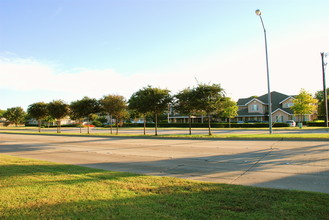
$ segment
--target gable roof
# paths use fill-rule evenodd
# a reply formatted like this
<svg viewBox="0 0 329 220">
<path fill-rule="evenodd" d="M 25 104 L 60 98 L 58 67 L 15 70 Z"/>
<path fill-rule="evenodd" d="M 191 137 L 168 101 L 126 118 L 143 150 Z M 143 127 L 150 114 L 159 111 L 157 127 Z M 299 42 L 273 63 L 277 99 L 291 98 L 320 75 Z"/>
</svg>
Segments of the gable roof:
<svg viewBox="0 0 329 220">
<path fill-rule="evenodd" d="M 252 99 L 246 103 L 244 104 L 247 105 L 251 102 L 254 101 L 260 102 L 260 103 L 265 105 L 267 103 L 264 103 L 258 99 L 256 98 L 254 98 Z"/>
<path fill-rule="evenodd" d="M 237 104 L 239 106 L 243 106 L 248 105 L 245 103 L 249 103 L 253 98 L 240 98 L 242 99 L 238 99 Z"/>
<path fill-rule="evenodd" d="M 277 106 L 279 106 L 281 101 L 282 101 L 288 98 L 289 97 L 291 96 L 287 95 L 274 91 L 270 93 L 272 94 L 271 95 L 272 107 Z M 268 94 L 265 94 L 261 96 L 260 95 L 259 100 L 263 101 L 263 102 L 268 104 Z"/>
<path fill-rule="evenodd" d="M 293 115 L 293 111 L 289 108 L 281 108 L 283 109 L 279 108 L 272 112 L 272 114 L 273 114 L 278 111 L 281 111 L 289 115 Z"/>
<path fill-rule="evenodd" d="M 294 99 L 296 99 L 292 96 L 290 96 L 280 102 L 279 104 L 281 104 L 287 100 L 291 98 Z"/>
<path fill-rule="evenodd" d="M 293 114 L 293 111 L 289 108 L 281 108 L 281 106 L 282 102 L 283 102 L 289 98 L 294 98 L 293 96 L 287 95 L 274 91 L 272 92 L 271 92 L 272 112 L 272 113 L 280 109 L 284 111 L 289 114 Z M 268 105 L 268 94 L 265 94 L 257 98 L 252 97 L 248 98 L 243 98 L 238 100 L 237 105 L 240 106 L 247 106 L 252 100 L 256 100 L 260 102 L 265 105 Z M 251 115 L 251 113 L 247 113 L 247 109 L 246 108 L 243 112 L 242 110 L 237 113 L 240 115 L 244 115 L 246 114 Z"/>
<path fill-rule="evenodd" d="M 251 101 L 255 99 L 259 101 L 265 103 L 263 104 L 268 104 L 268 94 L 263 94 L 265 95 L 260 96 L 257 98 L 252 97 L 248 98 L 242 98 L 237 101 L 237 105 L 244 106 L 248 104 Z M 285 100 L 293 96 L 286 95 L 275 91 L 273 91 L 272 93 L 271 91 L 271 96 L 272 106 L 274 102 L 275 103 L 279 104 Z"/>
<path fill-rule="evenodd" d="M 253 112 L 249 113 L 248 110 L 249 109 L 242 109 L 238 111 L 238 117 L 249 116 L 262 116 L 264 115 L 258 112 Z"/>
</svg>

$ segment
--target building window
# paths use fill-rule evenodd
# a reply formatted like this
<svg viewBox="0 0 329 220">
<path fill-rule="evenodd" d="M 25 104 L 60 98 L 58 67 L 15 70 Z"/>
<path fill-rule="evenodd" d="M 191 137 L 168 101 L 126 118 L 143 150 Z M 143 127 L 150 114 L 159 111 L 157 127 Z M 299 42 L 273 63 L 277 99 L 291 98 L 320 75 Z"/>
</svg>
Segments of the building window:
<svg viewBox="0 0 329 220">
<path fill-rule="evenodd" d="M 283 122 L 283 116 L 279 116 L 281 115 L 277 116 L 276 117 L 276 122 Z"/>
<path fill-rule="evenodd" d="M 259 106 L 255 104 L 251 106 L 251 110 L 254 111 L 259 111 Z"/>
<path fill-rule="evenodd" d="M 287 107 L 289 108 L 293 106 L 295 104 L 291 103 L 287 103 Z"/>
</svg>

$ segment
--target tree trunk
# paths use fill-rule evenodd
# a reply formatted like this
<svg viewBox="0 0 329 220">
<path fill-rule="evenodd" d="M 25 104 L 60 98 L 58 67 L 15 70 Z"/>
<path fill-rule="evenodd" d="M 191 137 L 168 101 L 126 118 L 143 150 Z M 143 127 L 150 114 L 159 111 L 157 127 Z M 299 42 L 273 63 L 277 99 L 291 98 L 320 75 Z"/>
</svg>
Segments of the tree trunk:
<svg viewBox="0 0 329 220">
<path fill-rule="evenodd" d="M 144 119 L 144 135 L 146 135 L 146 117 L 144 117 L 143 121 Z"/>
<path fill-rule="evenodd" d="M 229 128 L 231 128 L 231 125 L 230 118 L 228 118 L 229 124 Z"/>
<path fill-rule="evenodd" d="M 39 118 L 38 123 L 38 131 L 40 134 L 41 130 L 41 120 Z"/>
<path fill-rule="evenodd" d="M 118 119 L 116 119 L 116 135 L 118 135 L 118 125 L 119 127 L 118 123 Z"/>
<path fill-rule="evenodd" d="M 61 133 L 61 121 L 59 120 L 57 120 L 57 133 Z"/>
<path fill-rule="evenodd" d="M 191 120 L 191 115 L 189 115 L 189 135 L 191 135 L 191 129 L 192 125 Z"/>
<path fill-rule="evenodd" d="M 113 134 L 112 125 L 112 115 L 110 115 L 110 128 L 111 134 Z"/>
<path fill-rule="evenodd" d="M 87 133 L 90 134 L 90 120 L 88 120 L 88 127 L 87 125 L 88 129 L 87 127 Z"/>
<path fill-rule="evenodd" d="M 210 115 L 208 115 L 208 125 L 209 131 L 209 135 L 212 135 L 211 130 L 211 124 L 210 119 Z"/>
<path fill-rule="evenodd" d="M 157 130 L 158 122 L 158 116 L 156 112 L 155 117 L 155 136 L 159 135 L 158 134 Z"/>
</svg>

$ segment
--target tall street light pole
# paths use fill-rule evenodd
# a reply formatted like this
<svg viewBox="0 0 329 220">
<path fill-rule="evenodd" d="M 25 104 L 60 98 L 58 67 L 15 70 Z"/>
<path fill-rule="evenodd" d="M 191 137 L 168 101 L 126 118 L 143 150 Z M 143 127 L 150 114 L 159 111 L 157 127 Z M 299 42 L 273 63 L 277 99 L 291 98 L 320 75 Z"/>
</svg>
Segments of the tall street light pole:
<svg viewBox="0 0 329 220">
<path fill-rule="evenodd" d="M 266 31 L 261 14 L 261 11 L 258 9 L 255 11 L 256 15 L 260 17 L 261 22 L 264 32 L 265 45 L 266 59 L 267 76 L 268 92 L 268 102 L 269 120 L 269 133 L 272 134 L 272 103 L 271 99 L 270 82 L 269 70 L 268 57 L 267 42 Z"/>
<path fill-rule="evenodd" d="M 321 52 L 322 65 L 323 81 L 323 91 L 325 114 L 325 127 L 329 128 L 328 127 L 328 101 L 327 96 L 326 79 L 325 68 L 326 64 L 324 60 L 324 59 L 327 55 L 327 53 Z"/>
</svg>

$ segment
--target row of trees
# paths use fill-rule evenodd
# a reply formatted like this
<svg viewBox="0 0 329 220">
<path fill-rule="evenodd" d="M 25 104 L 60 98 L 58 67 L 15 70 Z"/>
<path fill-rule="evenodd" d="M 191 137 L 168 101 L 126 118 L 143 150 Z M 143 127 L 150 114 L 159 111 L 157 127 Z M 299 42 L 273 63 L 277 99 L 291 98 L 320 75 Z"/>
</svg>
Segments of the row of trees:
<svg viewBox="0 0 329 220">
<path fill-rule="evenodd" d="M 41 126 L 41 121 L 50 116 L 57 121 L 57 132 L 60 133 L 61 125 L 61 119 L 65 118 L 66 116 L 70 116 L 70 118 L 80 123 L 80 133 L 81 131 L 82 123 L 86 120 L 89 122 L 95 120 L 98 116 L 98 114 L 107 114 L 116 119 L 117 129 L 119 120 L 123 118 L 128 115 L 127 104 L 123 96 L 115 95 L 108 95 L 99 100 L 94 98 L 84 97 L 83 99 L 71 102 L 68 106 L 63 100 L 55 100 L 47 104 L 43 102 L 39 102 L 31 104 L 28 108 L 27 112 L 31 118 L 38 120 L 39 133 Z M 86 126 L 88 127 L 88 135 L 90 132 L 90 126 Z M 112 132 L 112 123 L 111 125 L 111 134 Z"/>
<path fill-rule="evenodd" d="M 133 94 L 127 102 L 122 95 L 109 95 L 105 96 L 99 100 L 93 98 L 85 97 L 80 100 L 74 101 L 68 104 L 61 100 L 55 100 L 49 103 L 39 102 L 29 105 L 27 112 L 30 117 L 38 120 L 39 133 L 41 130 L 41 122 L 50 117 L 56 119 L 57 123 L 57 132 L 60 133 L 61 119 L 67 116 L 76 121 L 81 123 L 85 120 L 92 121 L 100 114 L 108 115 L 111 119 L 115 119 L 117 131 L 118 134 L 118 125 L 120 121 L 130 118 L 138 118 L 140 117 L 144 119 L 144 134 L 146 134 L 146 116 L 153 116 L 155 123 L 155 135 L 157 135 L 158 121 L 159 116 L 168 109 L 170 103 L 176 111 L 184 115 L 189 115 L 189 132 L 191 135 L 191 115 L 196 114 L 202 114 L 209 117 L 209 135 L 211 135 L 211 128 L 210 119 L 211 115 L 215 115 L 227 118 L 234 118 L 237 114 L 238 107 L 234 101 L 227 97 L 225 97 L 225 93 L 220 84 L 204 84 L 200 83 L 197 87 L 191 88 L 189 87 L 172 96 L 169 90 L 165 89 L 155 88 L 148 86 L 141 89 Z M 25 114 L 22 108 L 18 107 L 8 109 L 3 116 L 16 125 L 24 120 Z M 112 132 L 112 124 L 111 126 L 111 134 Z"/>
<path fill-rule="evenodd" d="M 191 134 L 191 115 L 204 115 L 208 117 L 208 121 L 209 135 L 211 135 L 211 117 L 215 116 L 228 119 L 233 118 L 237 115 L 238 108 L 235 102 L 230 98 L 225 96 L 225 92 L 219 84 L 200 84 L 192 88 L 189 87 L 182 90 L 175 95 L 170 95 L 170 91 L 166 89 L 154 88 L 150 86 L 145 87 L 134 93 L 127 102 L 123 96 L 117 95 L 110 95 L 104 96 L 99 100 L 93 98 L 85 97 L 80 100 L 74 101 L 68 104 L 61 100 L 55 100 L 49 103 L 39 102 L 29 105 L 27 112 L 30 118 L 34 118 L 38 121 L 39 133 L 41 130 L 41 121 L 48 121 L 54 118 L 57 122 L 57 132 L 60 133 L 61 124 L 61 120 L 67 116 L 81 124 L 84 121 L 93 121 L 99 115 L 107 115 L 116 122 L 116 133 L 118 133 L 118 125 L 122 120 L 132 118 L 144 118 L 144 134 L 146 134 L 146 118 L 152 116 L 155 123 L 155 135 L 158 135 L 158 117 L 167 110 L 170 103 L 173 107 L 174 111 L 184 115 L 188 115 L 189 129 L 189 134 Z M 295 97 L 294 104 L 292 107 L 296 115 L 303 115 L 313 113 L 316 109 L 317 100 L 313 98 L 311 94 L 302 89 L 299 95 Z M 26 114 L 21 107 L 8 108 L 7 111 L 0 111 L 0 115 L 15 125 L 24 122 Z M 321 96 L 320 90 L 317 95 Z M 110 123 L 111 127 L 112 134 L 112 123 Z M 88 125 L 88 133 L 90 132 Z"/>
</svg>

